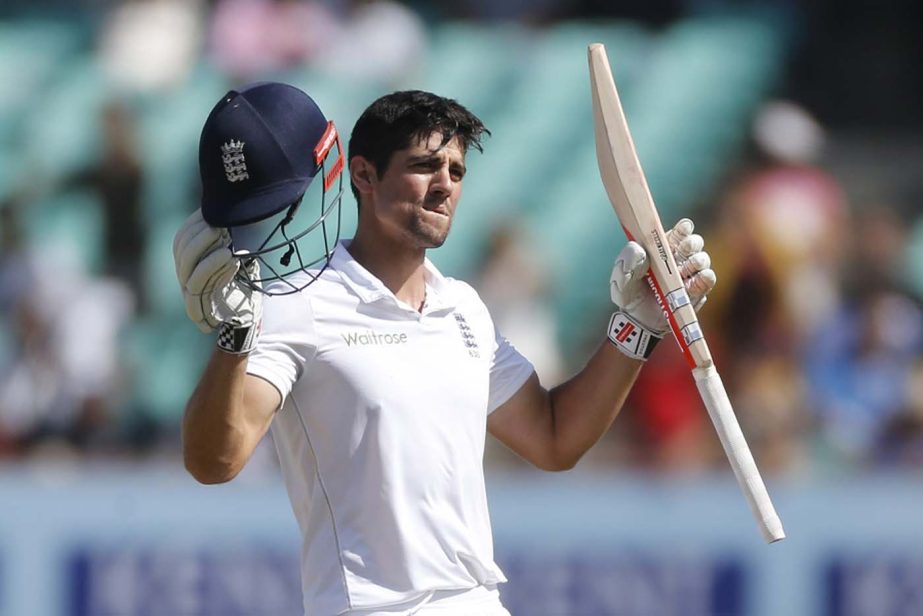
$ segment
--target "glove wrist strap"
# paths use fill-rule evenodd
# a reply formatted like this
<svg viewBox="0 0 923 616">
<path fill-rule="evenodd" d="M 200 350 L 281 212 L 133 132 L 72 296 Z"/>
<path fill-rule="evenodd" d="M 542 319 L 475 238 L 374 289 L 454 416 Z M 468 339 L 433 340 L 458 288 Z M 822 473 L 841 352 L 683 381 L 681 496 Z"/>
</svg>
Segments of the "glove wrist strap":
<svg viewBox="0 0 923 616">
<path fill-rule="evenodd" d="M 609 341 L 615 345 L 623 354 L 635 359 L 646 361 L 659 341 L 663 338 L 663 334 L 659 334 L 642 325 L 635 319 L 623 311 L 615 311 L 610 320 L 607 333 Z"/>
<path fill-rule="evenodd" d="M 256 345 L 257 340 L 260 332 L 260 323 L 255 323 L 245 326 L 237 326 L 233 323 L 225 322 L 220 325 L 218 329 L 217 347 L 226 352 L 233 354 L 241 355 L 250 353 Z"/>
</svg>

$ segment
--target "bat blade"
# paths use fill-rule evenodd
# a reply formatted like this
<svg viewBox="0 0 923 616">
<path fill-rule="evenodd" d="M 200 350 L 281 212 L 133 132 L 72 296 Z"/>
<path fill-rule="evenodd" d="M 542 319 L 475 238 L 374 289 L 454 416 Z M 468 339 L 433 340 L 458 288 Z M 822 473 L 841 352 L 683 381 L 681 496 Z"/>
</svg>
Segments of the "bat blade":
<svg viewBox="0 0 923 616">
<path fill-rule="evenodd" d="M 640 164 L 603 45 L 594 43 L 588 50 L 597 160 L 602 180 L 610 201 L 628 237 L 638 242 L 646 251 L 650 259 L 650 273 L 648 280 L 657 297 L 690 368 L 711 363 L 706 346 L 697 343 L 701 338 L 701 332 L 680 275 Z"/>
<path fill-rule="evenodd" d="M 784 531 L 741 430 L 713 361 L 679 272 L 635 150 L 604 47 L 600 44 L 592 44 L 588 50 L 597 158 L 601 177 L 610 201 L 627 235 L 639 243 L 648 254 L 650 266 L 648 281 L 692 370 L 701 396 L 740 486 L 753 512 L 764 538 L 771 543 L 785 538 Z"/>
<path fill-rule="evenodd" d="M 655 208 L 642 168 L 638 159 L 603 44 L 592 44 L 589 49 L 589 59 L 597 158 L 601 176 L 610 201 L 625 231 L 633 238 L 641 238 L 643 228 L 650 228 L 664 232 L 658 216 L 651 216 Z M 636 207 L 632 204 L 644 204 L 644 207 Z"/>
</svg>

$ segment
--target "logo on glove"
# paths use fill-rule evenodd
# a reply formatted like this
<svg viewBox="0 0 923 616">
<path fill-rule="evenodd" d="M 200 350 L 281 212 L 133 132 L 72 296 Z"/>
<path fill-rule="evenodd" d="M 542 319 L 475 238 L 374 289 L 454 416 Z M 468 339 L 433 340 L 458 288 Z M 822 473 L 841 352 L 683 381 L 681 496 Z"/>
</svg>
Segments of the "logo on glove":
<svg viewBox="0 0 923 616">
<path fill-rule="evenodd" d="M 632 342 L 634 337 L 638 334 L 638 330 L 633 324 L 625 319 L 616 322 L 612 332 L 612 334 L 617 341 L 623 343 Z"/>
</svg>

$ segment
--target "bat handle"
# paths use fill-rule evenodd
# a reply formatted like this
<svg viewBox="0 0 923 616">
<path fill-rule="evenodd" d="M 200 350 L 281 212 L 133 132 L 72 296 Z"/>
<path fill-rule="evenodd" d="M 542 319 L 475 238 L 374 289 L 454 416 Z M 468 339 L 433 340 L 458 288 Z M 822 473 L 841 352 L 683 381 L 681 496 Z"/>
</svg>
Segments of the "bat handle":
<svg viewBox="0 0 923 616">
<path fill-rule="evenodd" d="M 765 540 L 770 543 L 785 539 L 785 533 L 780 519 L 775 510 L 735 415 L 721 379 L 713 364 L 693 369 L 693 374 L 701 397 L 711 418 L 734 473 L 755 517 Z"/>
</svg>

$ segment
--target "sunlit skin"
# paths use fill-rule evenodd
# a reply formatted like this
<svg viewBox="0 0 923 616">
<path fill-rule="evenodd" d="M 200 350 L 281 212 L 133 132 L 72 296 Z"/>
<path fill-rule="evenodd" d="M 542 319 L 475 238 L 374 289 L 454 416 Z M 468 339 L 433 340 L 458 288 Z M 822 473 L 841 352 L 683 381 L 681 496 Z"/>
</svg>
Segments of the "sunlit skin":
<svg viewBox="0 0 923 616">
<path fill-rule="evenodd" d="M 356 235 L 348 250 L 356 260 L 377 277 L 401 299 L 416 307 L 421 306 L 425 298 L 425 288 L 422 268 L 426 249 L 440 247 L 447 238 L 462 191 L 462 180 L 465 174 L 465 152 L 457 137 L 442 145 L 442 133 L 433 133 L 429 137 L 394 153 L 386 169 L 379 174 L 372 163 L 359 155 L 350 160 L 350 174 L 360 194 L 359 218 Z"/>
</svg>

